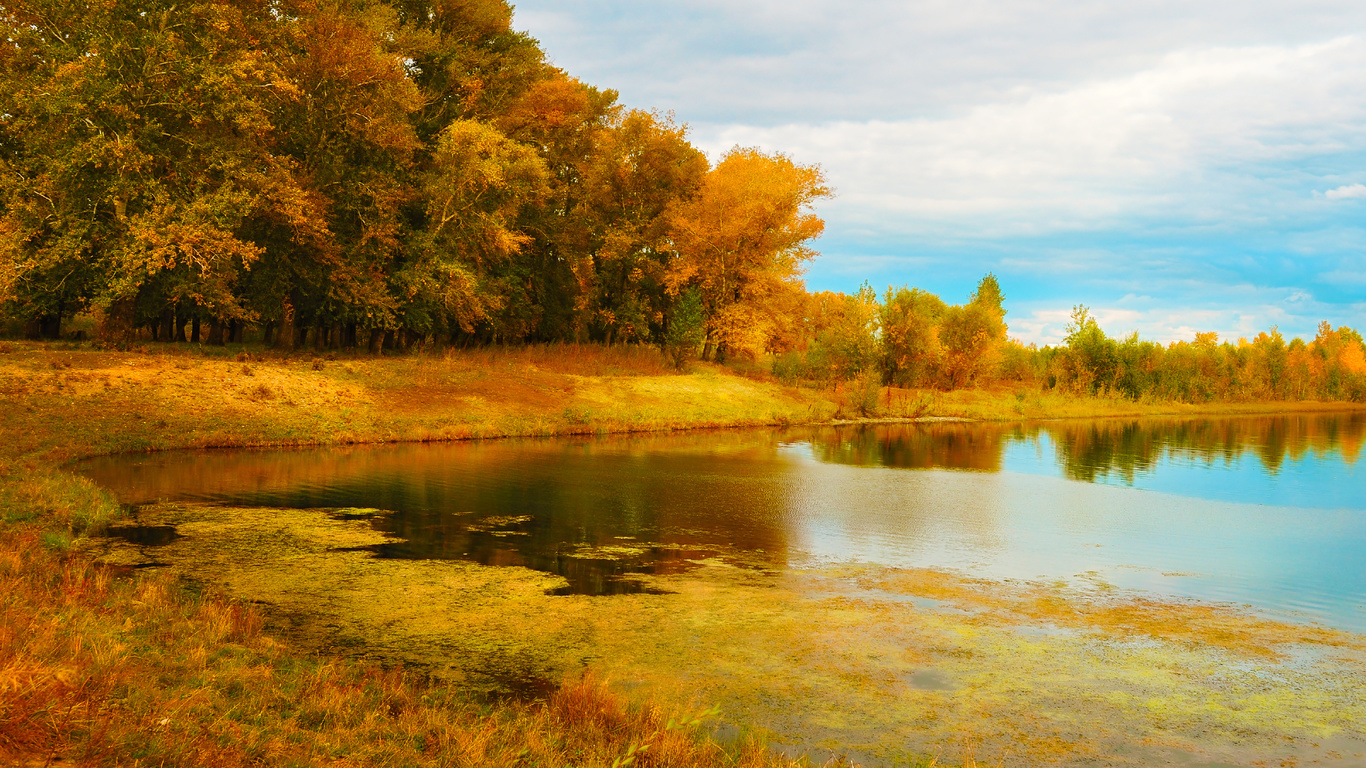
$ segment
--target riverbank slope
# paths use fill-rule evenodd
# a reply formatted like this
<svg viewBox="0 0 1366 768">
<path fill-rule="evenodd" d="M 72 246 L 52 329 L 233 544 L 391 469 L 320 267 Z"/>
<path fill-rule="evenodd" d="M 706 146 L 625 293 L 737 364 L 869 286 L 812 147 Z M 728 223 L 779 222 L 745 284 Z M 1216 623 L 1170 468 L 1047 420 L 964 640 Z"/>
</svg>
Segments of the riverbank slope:
<svg viewBox="0 0 1366 768">
<path fill-rule="evenodd" d="M 869 394 L 853 388 L 818 389 L 784 386 L 767 375 L 696 362 L 686 374 L 673 370 L 655 350 L 640 347 L 556 346 L 481 349 L 387 358 L 284 355 L 265 350 L 163 345 L 133 352 L 111 352 L 81 346 L 4 343 L 0 345 L 0 398 L 6 411 L 0 433 L 5 458 L 54 463 L 97 454 L 168 449 L 445 440 L 505 436 L 533 436 L 814 423 L 836 420 L 934 418 L 997 420 L 1251 414 L 1366 409 L 1366 404 L 1301 402 L 1187 404 L 1073 396 L 1007 387 L 946 392 L 888 389 Z"/>
</svg>

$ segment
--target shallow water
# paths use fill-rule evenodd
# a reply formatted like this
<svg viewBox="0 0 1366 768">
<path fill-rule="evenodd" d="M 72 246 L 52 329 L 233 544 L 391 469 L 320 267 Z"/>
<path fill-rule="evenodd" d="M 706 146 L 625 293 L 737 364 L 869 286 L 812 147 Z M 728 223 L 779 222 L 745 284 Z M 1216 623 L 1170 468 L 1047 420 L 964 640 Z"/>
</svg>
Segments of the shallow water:
<svg viewBox="0 0 1366 768">
<path fill-rule="evenodd" d="M 1332 415 L 1275 419 L 1071 422 L 1019 426 L 934 423 L 863 428 L 750 431 L 288 451 L 220 451 L 108 458 L 81 467 L 138 509 L 90 549 L 111 565 L 160 568 L 266 606 L 273 627 L 302 647 L 413 665 L 479 692 L 531 695 L 582 673 L 609 680 L 623 695 L 722 707 L 721 734 L 756 728 L 778 748 L 821 756 L 847 754 L 868 765 L 905 765 L 939 754 L 949 765 L 975 757 L 995 766 L 1366 764 L 1366 636 L 1310 625 L 1363 628 L 1363 508 L 1358 460 L 1366 418 Z M 1244 602 L 1276 622 L 1207 601 Z"/>
<path fill-rule="evenodd" d="M 78 467 L 131 504 L 160 499 L 295 508 L 375 508 L 392 513 L 367 518 L 393 541 L 372 547 L 381 558 L 465 559 L 488 565 L 519 565 L 563 576 L 565 593 L 608 594 L 640 590 L 632 574 L 674 573 L 711 554 L 738 556 L 778 569 L 844 562 L 947 569 L 990 578 L 1090 581 L 1166 595 L 1245 604 L 1268 616 L 1366 632 L 1366 471 L 1358 460 L 1366 431 L 1366 413 L 1345 415 L 1051 423 L 1013 426 L 947 423 L 783 430 L 266 451 L 213 451 L 106 457 Z"/>
</svg>

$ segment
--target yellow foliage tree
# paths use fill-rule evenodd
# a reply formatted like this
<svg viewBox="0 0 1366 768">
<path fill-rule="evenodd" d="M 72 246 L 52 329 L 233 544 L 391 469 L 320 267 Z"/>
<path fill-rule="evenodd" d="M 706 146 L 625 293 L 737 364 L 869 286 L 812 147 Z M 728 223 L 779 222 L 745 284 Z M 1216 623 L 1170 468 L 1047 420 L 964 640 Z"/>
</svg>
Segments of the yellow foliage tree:
<svg viewBox="0 0 1366 768">
<path fill-rule="evenodd" d="M 410 299 L 424 296 L 433 301 L 462 328 L 468 330 L 504 304 L 506 291 L 499 286 L 487 284 L 495 268 L 520 254 L 530 238 L 516 228 L 516 221 L 523 208 L 546 195 L 547 173 L 544 161 L 529 147 L 509 139 L 493 127 L 476 121 L 456 120 L 441 132 L 433 159 L 435 170 L 426 190 L 430 244 L 399 276 L 407 287 Z"/>
<path fill-rule="evenodd" d="M 665 278 L 671 294 L 691 285 L 700 289 L 707 323 L 703 358 L 735 352 L 756 353 L 764 349 L 781 295 L 797 286 L 803 265 L 816 254 L 807 244 L 823 232 L 824 222 L 809 209 L 815 201 L 832 195 L 820 167 L 799 165 L 783 154 L 766 154 L 756 149 L 738 147 L 728 151 L 703 180 L 697 194 L 673 207 L 669 217 L 671 239 L 676 255 Z"/>
</svg>

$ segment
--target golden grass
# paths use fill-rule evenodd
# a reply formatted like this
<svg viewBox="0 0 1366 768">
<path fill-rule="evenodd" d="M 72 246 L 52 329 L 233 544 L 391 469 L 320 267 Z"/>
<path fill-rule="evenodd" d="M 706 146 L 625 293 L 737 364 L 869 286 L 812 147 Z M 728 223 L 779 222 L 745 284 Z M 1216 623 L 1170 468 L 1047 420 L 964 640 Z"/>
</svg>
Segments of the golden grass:
<svg viewBox="0 0 1366 768">
<path fill-rule="evenodd" d="M 321 359 L 242 352 L 235 358 L 166 347 L 154 352 L 115 353 L 85 349 L 67 350 L 25 343 L 0 356 L 0 396 L 8 415 L 0 425 L 5 455 L 57 462 L 94 454 L 177 448 L 442 440 L 519 435 L 582 434 L 795 423 L 827 419 L 835 406 L 817 394 L 729 374 L 720 367 L 700 364 L 688 375 L 670 371 L 656 351 L 641 348 L 547 347 L 445 353 L 396 358 Z"/>
<path fill-rule="evenodd" d="M 890 387 L 881 389 L 878 402 L 881 415 L 891 418 L 933 417 L 988 421 L 1029 421 L 1059 419 L 1140 418 L 1167 416 L 1184 417 L 1366 411 L 1366 403 L 1303 401 L 1186 403 L 1167 401 L 1133 401 L 1118 397 L 1079 396 L 1054 391 L 1044 392 L 1031 388 L 1015 388 L 1003 384 L 989 387 L 948 391 L 906 389 Z"/>
<path fill-rule="evenodd" d="M 146 351 L 116 352 L 27 343 L 7 344 L 0 358 L 0 402 L 7 416 L 0 424 L 1 455 L 57 462 L 95 454 L 179 448 L 450 440 L 482 437 L 611 433 L 721 427 L 823 423 L 836 417 L 863 421 L 869 414 L 855 402 L 861 395 L 846 385 L 820 391 L 787 387 L 751 370 L 742 376 L 726 367 L 699 363 L 686 375 L 672 371 L 657 351 L 647 348 L 562 345 L 449 351 L 396 358 L 285 356 L 270 352 L 163 345 Z M 882 388 L 871 416 L 891 419 L 926 418 L 1017 421 L 1042 419 L 1295 412 L 1366 409 L 1366 404 L 1338 403 L 1144 403 L 1000 388 L 945 392 Z"/>
</svg>

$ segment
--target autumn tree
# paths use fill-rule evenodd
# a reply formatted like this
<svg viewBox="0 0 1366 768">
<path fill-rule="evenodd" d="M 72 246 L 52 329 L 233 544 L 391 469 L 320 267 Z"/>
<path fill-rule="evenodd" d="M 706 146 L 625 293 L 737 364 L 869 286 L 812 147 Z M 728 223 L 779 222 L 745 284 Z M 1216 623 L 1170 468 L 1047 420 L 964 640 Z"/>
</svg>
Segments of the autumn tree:
<svg viewBox="0 0 1366 768">
<path fill-rule="evenodd" d="M 1337 399 L 1341 398 L 1357 400 L 1366 397 L 1366 347 L 1360 334 L 1353 329 L 1345 326 L 1335 329 L 1325 320 L 1320 323 L 1317 334 L 1311 345 L 1314 355 L 1318 358 L 1321 375 L 1321 387 L 1326 398 Z"/>
<path fill-rule="evenodd" d="M 674 255 L 671 247 L 668 211 L 693 196 L 707 170 L 707 159 L 686 141 L 685 129 L 666 116 L 637 110 L 621 111 L 599 132 L 590 158 L 583 168 L 583 195 L 570 214 L 582 229 L 586 260 L 580 262 L 583 307 L 590 325 L 601 330 L 601 336 L 609 345 L 616 339 L 648 340 L 661 327 L 670 299 L 665 280 Z"/>
<path fill-rule="evenodd" d="M 1002 346 L 1006 340 L 1004 298 L 997 280 L 990 272 L 979 283 L 967 304 L 949 307 L 943 312 L 939 329 L 939 340 L 943 348 L 944 372 L 948 386 L 955 387 L 970 385 L 980 379 L 994 374 L 1000 363 Z"/>
<path fill-rule="evenodd" d="M 241 273 L 257 260 L 262 249 L 243 232 L 254 218 L 278 218 L 292 234 L 311 232 L 317 206 L 298 182 L 290 162 L 276 150 L 275 110 L 296 95 L 279 59 L 291 30 L 259 2 L 129 3 L 64 3 L 39 0 L 6 11 L 6 48 L 0 66 L 0 133 L 0 213 L 5 239 L 2 270 L 14 312 L 34 321 L 48 336 L 58 333 L 61 319 L 89 305 L 128 315 L 139 302 L 163 338 L 183 337 L 184 321 L 192 312 L 239 318 L 249 315 L 235 288 Z"/>
<path fill-rule="evenodd" d="M 528 272 L 525 296 L 534 304 L 538 322 L 532 336 L 543 340 L 562 339 L 584 340 L 591 319 L 595 276 L 592 248 L 594 227 L 580 212 L 590 205 L 587 178 L 602 134 L 619 113 L 615 92 L 598 90 L 555 70 L 530 85 L 494 123 L 510 138 L 534 148 L 545 163 L 548 171 L 548 192 L 540 205 L 523 210 L 522 229 L 530 238 L 522 260 Z"/>
<path fill-rule="evenodd" d="M 895 291 L 889 286 L 881 306 L 881 340 L 883 348 L 883 370 L 886 383 L 902 386 L 933 386 L 942 366 L 943 350 L 939 340 L 939 324 L 948 308 L 940 298 L 926 291 L 904 287 Z"/>
<path fill-rule="evenodd" d="M 782 154 L 766 154 L 754 148 L 736 148 L 728 151 L 703 179 L 696 195 L 673 206 L 669 219 L 672 246 L 678 255 L 665 276 L 671 293 L 693 285 L 700 290 L 708 323 L 703 358 L 738 351 L 753 353 L 763 350 L 767 333 L 772 326 L 773 297 L 796 286 L 804 264 L 816 255 L 808 243 L 823 231 L 823 221 L 809 210 L 816 201 L 832 194 L 819 167 L 800 165 Z"/>
<path fill-rule="evenodd" d="M 469 334 L 480 322 L 488 322 L 522 289 L 517 270 L 508 268 L 510 262 L 522 255 L 531 238 L 516 228 L 522 209 L 539 201 L 546 194 L 547 174 L 545 163 L 532 148 L 509 139 L 494 127 L 474 121 L 455 120 L 439 135 L 425 191 L 427 221 L 407 262 L 394 275 L 407 300 L 409 327 L 419 320 L 418 331 L 427 332 L 438 319 Z M 495 331 L 521 338 L 528 329 L 498 325 Z"/>
</svg>

